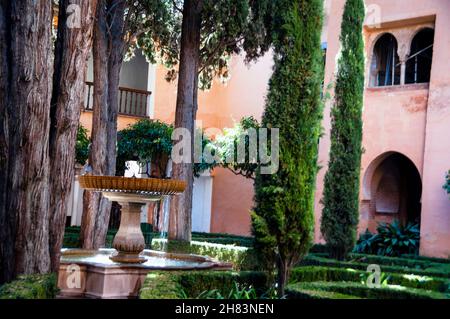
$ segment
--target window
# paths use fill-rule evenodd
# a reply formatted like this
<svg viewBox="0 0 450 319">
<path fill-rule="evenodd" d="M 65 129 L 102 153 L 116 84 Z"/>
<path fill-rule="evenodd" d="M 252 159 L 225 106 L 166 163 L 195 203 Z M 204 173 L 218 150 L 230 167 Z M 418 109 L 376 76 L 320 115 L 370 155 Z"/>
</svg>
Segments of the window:
<svg viewBox="0 0 450 319">
<path fill-rule="evenodd" d="M 433 52 L 434 34 L 434 30 L 430 28 L 427 28 L 422 30 L 416 34 L 411 43 L 411 47 L 409 56 L 406 63 L 405 83 L 409 84 L 416 83 L 428 83 L 430 80 L 430 76 L 432 61 Z"/>
<path fill-rule="evenodd" d="M 401 66 L 399 57 L 397 53 L 398 44 L 396 39 L 392 34 L 386 33 L 378 39 L 375 45 L 373 55 L 371 66 L 371 81 L 370 79 L 371 86 L 387 86 L 400 84 Z"/>
</svg>

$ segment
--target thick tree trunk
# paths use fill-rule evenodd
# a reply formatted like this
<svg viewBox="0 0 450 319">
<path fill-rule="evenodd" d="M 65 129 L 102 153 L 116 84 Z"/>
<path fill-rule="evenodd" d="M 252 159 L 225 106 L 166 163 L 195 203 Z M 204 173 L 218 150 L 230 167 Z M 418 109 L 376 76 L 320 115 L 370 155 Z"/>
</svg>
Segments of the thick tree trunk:
<svg viewBox="0 0 450 319">
<path fill-rule="evenodd" d="M 9 100 L 9 64 L 11 59 L 9 50 L 10 40 L 9 28 L 10 24 L 10 8 L 8 3 L 1 2 L 0 5 L 0 225 L 1 229 L 0 234 L 0 284 L 12 280 L 14 268 L 14 242 L 13 238 L 15 219 L 15 214 L 8 214 L 6 209 L 9 155 L 9 141 L 7 107 Z"/>
<path fill-rule="evenodd" d="M 123 31 L 124 23 L 125 1 L 103 1 L 103 5 L 99 6 L 97 12 L 97 21 L 94 33 L 94 99 L 92 141 L 89 158 L 89 164 L 94 175 L 101 175 L 114 176 L 116 167 L 117 116 L 118 112 L 118 96 L 120 71 L 125 52 Z M 83 212 L 81 232 L 81 238 L 83 249 L 98 249 L 105 245 L 111 209 L 111 203 L 99 193 L 85 192 L 83 199 Z"/>
<path fill-rule="evenodd" d="M 199 0 L 186 0 L 184 2 L 179 73 L 177 99 L 175 121 L 175 128 L 183 128 L 188 129 L 191 134 L 191 141 L 190 158 L 193 160 L 195 121 L 197 106 L 198 75 L 200 52 L 201 13 L 203 1 Z M 173 197 L 170 206 L 169 231 L 169 240 L 191 241 L 193 179 L 194 181 L 192 163 L 173 163 L 172 178 L 187 181 L 187 187 L 183 194 Z"/>
<path fill-rule="evenodd" d="M 85 96 L 85 73 L 88 55 L 92 46 L 92 34 L 97 3 L 97 0 L 59 0 L 58 35 L 55 50 L 55 70 L 53 82 L 53 91 L 51 107 L 50 158 L 50 242 L 52 270 L 57 271 L 59 266 L 60 252 L 62 246 L 66 216 L 67 204 L 73 183 L 75 159 L 74 157 L 77 129 L 79 125 L 80 112 Z M 68 27 L 67 22 L 68 15 L 67 10 L 68 4 L 77 4 L 80 9 L 80 26 Z"/>
<path fill-rule="evenodd" d="M 2 172 L 4 179 L 0 182 L 6 194 L 2 194 L 0 206 L 0 225 L 2 236 L 0 244 L 0 260 L 2 260 L 1 280 L 11 280 L 16 274 L 44 273 L 50 271 L 49 240 L 49 220 L 48 215 L 49 201 L 48 190 L 49 174 L 48 169 L 49 119 L 52 82 L 52 45 L 51 40 L 52 2 L 47 0 L 35 1 L 0 1 L 1 48 L 2 54 L 1 67 L 2 109 L 7 112 L 2 112 L 0 129 L 2 134 L 8 134 L 1 138 L 0 152 L 8 157 L 1 162 L 2 170 L 7 166 L 7 176 Z"/>
</svg>

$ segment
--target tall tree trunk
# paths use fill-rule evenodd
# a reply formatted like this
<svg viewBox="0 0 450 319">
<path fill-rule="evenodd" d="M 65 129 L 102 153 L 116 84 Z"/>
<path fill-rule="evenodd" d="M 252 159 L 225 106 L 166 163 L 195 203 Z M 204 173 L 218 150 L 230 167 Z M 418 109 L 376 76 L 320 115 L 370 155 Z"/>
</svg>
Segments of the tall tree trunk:
<svg viewBox="0 0 450 319">
<path fill-rule="evenodd" d="M 58 35 L 55 50 L 55 61 L 51 110 L 50 145 L 50 209 L 50 250 L 52 270 L 57 271 L 59 267 L 60 251 L 62 246 L 68 199 L 70 195 L 74 173 L 75 158 L 74 158 L 77 129 L 79 125 L 80 112 L 85 96 L 85 72 L 89 53 L 92 46 L 92 36 L 97 0 L 59 0 Z M 80 25 L 68 26 L 67 22 L 68 14 L 77 15 L 74 19 L 79 19 Z M 79 6 L 80 12 L 68 13 L 67 9 L 70 4 Z"/>
<path fill-rule="evenodd" d="M 0 4 L 0 225 L 1 229 L 0 234 L 0 284 L 11 280 L 13 276 L 14 262 L 13 256 L 14 252 L 13 228 L 15 223 L 14 214 L 7 214 L 6 206 L 7 194 L 9 155 L 9 141 L 7 107 L 9 100 L 9 64 L 11 60 L 9 48 L 10 42 L 10 3 L 2 1 Z"/>
<path fill-rule="evenodd" d="M 116 162 L 117 121 L 118 107 L 118 96 L 120 71 L 125 52 L 124 35 L 124 17 L 126 1 L 107 1 L 103 0 L 97 11 L 97 21 L 94 32 L 94 50 L 93 54 L 94 64 L 94 97 L 92 141 L 89 157 L 89 164 L 94 175 L 100 175 L 115 176 Z M 84 192 L 83 203 L 83 212 L 81 232 L 81 241 L 84 249 L 97 249 L 104 246 L 108 227 L 111 209 L 111 203 L 99 193 Z"/>
<path fill-rule="evenodd" d="M 191 134 L 191 141 L 190 158 L 193 159 L 195 122 L 197 107 L 198 75 L 200 52 L 201 15 L 203 0 L 184 0 L 179 73 L 177 99 L 176 105 L 175 128 L 183 128 L 188 129 Z M 187 181 L 187 187 L 183 194 L 173 197 L 170 206 L 169 231 L 169 240 L 191 241 L 193 180 L 194 182 L 192 163 L 173 163 L 172 178 Z"/>
<path fill-rule="evenodd" d="M 52 2 L 46 0 L 36 1 L 0 1 L 1 49 L 2 53 L 1 64 L 1 108 L 7 112 L 2 112 L 0 130 L 7 135 L 1 138 L 0 152 L 8 157 L 0 162 L 3 170 L 6 166 L 7 177 L 5 172 L 1 173 L 5 178 L 0 182 L 6 194 L 2 194 L 0 206 L 0 218 L 2 238 L 0 245 L 0 260 L 2 260 L 1 281 L 10 280 L 17 274 L 44 273 L 50 271 L 49 240 L 49 222 L 48 215 L 49 201 L 48 190 L 49 174 L 48 169 L 49 119 L 52 82 L 52 45 L 51 40 Z M 7 144 L 8 151 L 4 152 Z"/>
</svg>

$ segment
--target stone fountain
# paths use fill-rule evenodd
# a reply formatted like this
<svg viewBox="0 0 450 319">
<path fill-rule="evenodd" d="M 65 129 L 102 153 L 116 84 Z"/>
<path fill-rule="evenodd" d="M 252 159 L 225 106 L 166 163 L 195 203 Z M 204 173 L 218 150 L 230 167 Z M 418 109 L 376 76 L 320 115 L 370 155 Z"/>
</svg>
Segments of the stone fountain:
<svg viewBox="0 0 450 319">
<path fill-rule="evenodd" d="M 138 296 L 139 290 L 147 274 L 152 271 L 171 270 L 229 269 L 231 265 L 218 262 L 207 257 L 182 254 L 175 254 L 145 250 L 145 241 L 140 225 L 141 209 L 149 202 L 158 201 L 164 196 L 175 196 L 183 192 L 186 186 L 185 182 L 167 179 L 151 179 L 85 175 L 78 178 L 81 187 L 89 191 L 100 192 L 109 200 L 118 202 L 121 206 L 121 223 L 113 242 L 114 249 L 104 249 L 93 251 L 78 249 L 63 249 L 58 279 L 58 285 L 61 297 L 116 298 L 133 298 Z"/>
</svg>

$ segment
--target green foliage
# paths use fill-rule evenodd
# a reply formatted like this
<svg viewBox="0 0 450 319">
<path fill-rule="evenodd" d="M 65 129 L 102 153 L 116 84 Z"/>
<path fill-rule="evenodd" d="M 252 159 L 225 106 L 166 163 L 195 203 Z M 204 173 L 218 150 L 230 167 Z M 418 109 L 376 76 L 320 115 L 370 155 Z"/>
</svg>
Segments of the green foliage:
<svg viewBox="0 0 450 319">
<path fill-rule="evenodd" d="M 169 125 L 157 120 L 142 119 L 137 122 L 118 132 L 117 141 L 118 141 L 117 162 L 117 172 L 123 172 L 126 168 L 126 162 L 134 160 L 138 161 L 143 166 L 152 161 L 159 161 L 160 170 L 165 178 L 165 169 L 172 150 L 172 138 L 173 126 Z M 165 156 L 165 161 L 163 160 Z"/>
<path fill-rule="evenodd" d="M 81 165 L 85 165 L 88 159 L 89 153 L 89 147 L 90 141 L 88 135 L 88 131 L 81 123 L 78 128 L 77 134 L 77 138 L 75 148 L 76 163 L 80 164 Z"/>
<path fill-rule="evenodd" d="M 250 142 L 249 129 L 256 133 L 256 142 L 258 138 L 257 130 L 261 127 L 257 120 L 252 117 L 244 117 L 231 128 L 225 128 L 223 131 L 223 135 L 216 138 L 215 144 L 220 158 L 221 166 L 230 170 L 237 175 L 241 175 L 247 178 L 254 178 L 256 170 L 257 170 L 259 161 L 259 149 L 252 153 L 249 146 Z M 245 145 L 244 154 L 240 155 L 238 150 L 240 145 Z M 244 156 L 246 158 L 238 158 Z"/>
<path fill-rule="evenodd" d="M 177 241 L 168 241 L 164 239 L 153 239 L 151 247 L 154 250 L 193 254 L 205 256 L 224 262 L 228 262 L 233 264 L 233 268 L 237 270 L 245 269 L 246 270 L 254 270 L 260 268 L 257 262 L 255 254 L 253 249 L 246 247 L 241 247 L 233 245 L 226 245 L 204 242 L 192 241 L 189 243 Z"/>
<path fill-rule="evenodd" d="M 269 48 L 271 41 L 270 25 L 272 20 L 270 15 L 274 13 L 273 6 L 273 1 L 267 0 L 252 1 L 248 0 L 204 0 L 201 13 L 202 26 L 201 33 L 199 76 L 199 88 L 204 89 L 210 89 L 214 78 L 224 81 L 228 80 L 230 76 L 229 67 L 232 55 L 241 53 L 244 49 L 248 62 L 263 55 Z M 180 39 L 183 15 L 184 0 L 145 0 L 145 8 L 153 9 L 158 19 L 148 20 L 149 28 L 142 28 L 145 32 L 138 37 L 137 46 L 141 48 L 149 61 L 163 63 L 168 69 L 166 79 L 172 81 L 176 79 L 178 70 L 180 47 Z"/>
<path fill-rule="evenodd" d="M 23 275 L 18 277 L 18 279 L 10 283 L 0 286 L 0 299 L 55 299 L 57 292 L 57 278 L 56 274 L 46 274 L 44 275 Z"/>
<path fill-rule="evenodd" d="M 360 256 L 354 256 L 354 260 L 350 261 L 339 261 L 335 259 L 326 258 L 319 256 L 309 255 L 302 260 L 301 265 L 306 266 L 321 266 L 345 268 L 352 268 L 366 271 L 368 266 L 373 263 L 382 265 L 383 272 L 406 274 L 410 275 L 427 276 L 443 278 L 450 278 L 450 267 L 448 264 L 444 264 L 425 262 L 419 260 L 411 259 L 408 261 L 403 258 L 372 256 L 368 255 Z"/>
<path fill-rule="evenodd" d="M 228 294 L 222 295 L 219 289 L 207 290 L 198 295 L 196 299 L 232 299 L 245 300 L 258 299 L 256 291 L 252 286 L 243 286 L 236 282 L 234 282 L 233 287 Z"/>
<path fill-rule="evenodd" d="M 302 299 L 306 297 L 309 291 L 324 291 L 364 298 L 373 299 L 447 299 L 446 295 L 441 293 L 419 289 L 410 288 L 406 289 L 402 287 L 391 285 L 378 288 L 371 288 L 366 285 L 356 282 L 319 282 L 296 283 L 288 286 L 287 288 L 288 298 L 297 299 Z"/>
<path fill-rule="evenodd" d="M 369 275 L 372 274 L 364 270 L 360 270 L 352 268 L 341 268 L 317 266 L 295 267 L 291 277 L 291 283 L 302 282 L 331 281 L 336 281 L 357 282 L 366 283 Z M 388 273 L 384 272 L 381 279 L 382 285 L 395 285 L 412 288 L 431 290 L 439 292 L 450 293 L 450 281 L 445 279 L 428 276 L 423 276 L 392 273 Z"/>
<path fill-rule="evenodd" d="M 207 299 L 214 297 L 225 296 L 238 297 L 255 296 L 263 296 L 267 290 L 267 278 L 265 274 L 261 272 L 243 272 L 221 271 L 184 271 L 182 272 L 157 272 L 151 273 L 147 276 L 140 293 L 140 299 L 178 299 L 197 298 L 201 297 Z"/>
<path fill-rule="evenodd" d="M 364 0 L 347 0 L 344 10 L 340 38 L 342 48 L 338 63 L 338 69 L 336 79 L 334 103 L 331 113 L 332 121 L 330 158 L 324 184 L 323 209 L 321 223 L 321 231 L 330 249 L 330 253 L 339 259 L 344 259 L 353 248 L 356 242 L 356 235 L 359 216 L 359 187 L 362 146 L 362 115 L 364 84 L 364 46 L 362 28 L 365 15 Z"/>
<path fill-rule="evenodd" d="M 162 122 L 158 120 L 143 119 L 118 132 L 117 173 L 122 175 L 127 168 L 126 161 L 138 161 L 142 167 L 147 167 L 146 174 L 150 177 L 154 177 L 165 178 L 168 161 L 171 155 L 173 126 Z M 211 140 L 203 135 L 202 144 L 202 151 L 201 156 L 197 163 L 193 164 L 194 175 L 198 176 L 204 171 L 215 167 L 216 163 L 208 163 L 207 159 L 203 157 L 206 148 L 213 148 L 214 146 Z M 149 171 L 149 163 L 156 165 L 158 169 Z M 197 134 L 204 134 L 201 131 Z M 155 172 L 159 173 L 154 176 Z"/>
<path fill-rule="evenodd" d="M 322 113 L 321 94 L 321 85 L 323 77 L 323 65 L 320 39 L 322 27 L 323 1 L 319 0 L 283 1 L 275 2 L 277 15 L 275 23 L 276 29 L 274 37 L 274 72 L 269 83 L 269 90 L 261 127 L 279 128 L 279 170 L 274 174 L 261 174 L 261 166 L 257 171 L 255 185 L 255 208 L 252 214 L 253 231 L 255 235 L 256 245 L 270 268 L 276 260 L 278 267 L 278 282 L 281 295 L 291 267 L 306 254 L 313 241 L 314 215 L 313 211 L 316 173 L 318 169 L 317 165 L 318 143 Z"/>
<path fill-rule="evenodd" d="M 446 193 L 450 194 L 450 169 L 446 176 L 446 182 L 444 186 L 442 187 L 448 192 Z"/>
<path fill-rule="evenodd" d="M 377 229 L 378 234 L 372 234 L 366 230 L 366 233 L 362 234 L 355 247 L 354 251 L 361 253 L 375 254 L 389 256 L 400 256 L 404 254 L 418 254 L 420 239 L 420 233 L 419 226 L 416 224 L 409 223 L 405 226 L 400 225 L 400 224 L 397 220 L 390 224 L 380 224 Z"/>
</svg>

